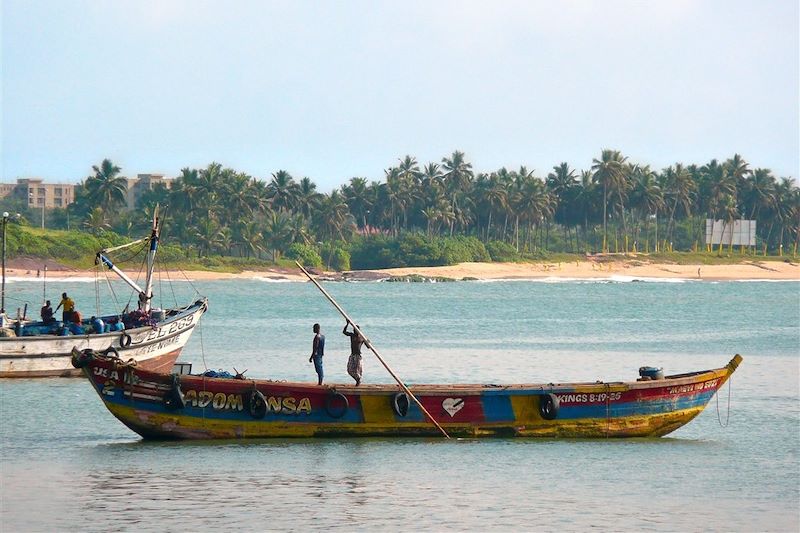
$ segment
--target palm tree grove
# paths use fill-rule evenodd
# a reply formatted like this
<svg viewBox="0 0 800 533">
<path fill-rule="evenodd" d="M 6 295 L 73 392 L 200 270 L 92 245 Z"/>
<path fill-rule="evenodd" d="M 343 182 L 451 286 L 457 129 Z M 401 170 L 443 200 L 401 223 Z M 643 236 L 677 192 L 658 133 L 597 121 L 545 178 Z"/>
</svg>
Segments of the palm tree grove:
<svg viewBox="0 0 800 533">
<path fill-rule="evenodd" d="M 631 161 L 618 150 L 605 149 L 582 171 L 563 162 L 541 172 L 525 167 L 476 173 L 464 153 L 458 150 L 436 162 L 422 164 L 410 154 L 398 159 L 378 181 L 356 176 L 328 194 L 319 191 L 314 181 L 279 169 L 264 180 L 213 162 L 202 169 L 183 168 L 168 188 L 160 184 L 142 194 L 134 211 L 125 210 L 127 180 L 121 176 L 121 168 L 106 158 L 76 189 L 76 201 L 67 208 L 48 212 L 48 228 L 77 230 L 92 234 L 129 236 L 146 229 L 156 204 L 162 206 L 165 239 L 174 246 L 173 259 L 241 258 L 242 262 L 298 259 L 310 266 L 337 269 L 443 265 L 464 261 L 511 261 L 553 258 L 553 254 L 644 254 L 685 253 L 771 255 L 796 254 L 800 235 L 800 190 L 792 178 L 776 178 L 768 168 L 754 168 L 738 154 L 724 161 L 714 159 L 701 165 L 677 163 L 661 170 Z M 757 220 L 756 247 L 710 246 L 705 245 L 706 218 L 730 225 L 740 219 Z M 15 209 L 29 220 L 37 221 L 36 214 L 5 199 L 6 209 Z M 25 246 L 19 245 L 16 252 L 25 254 Z"/>
</svg>

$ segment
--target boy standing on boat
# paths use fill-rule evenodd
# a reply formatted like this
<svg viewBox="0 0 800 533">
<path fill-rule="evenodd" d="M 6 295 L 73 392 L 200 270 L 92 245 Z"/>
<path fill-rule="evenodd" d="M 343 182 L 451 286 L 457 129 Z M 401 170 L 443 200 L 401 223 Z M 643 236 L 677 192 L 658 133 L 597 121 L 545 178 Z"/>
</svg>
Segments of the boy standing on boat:
<svg viewBox="0 0 800 533">
<path fill-rule="evenodd" d="M 316 322 L 313 326 L 313 331 L 315 335 L 312 346 L 312 353 L 309 359 L 309 363 L 313 361 L 316 372 L 318 376 L 318 385 L 322 385 L 324 376 L 323 371 L 323 362 L 325 338 L 321 333 L 319 324 Z"/>
<path fill-rule="evenodd" d="M 58 305 L 56 311 L 63 306 L 62 318 L 62 322 L 67 322 L 71 321 L 75 305 L 73 300 L 69 297 L 65 291 L 62 295 L 62 299 Z"/>
<path fill-rule="evenodd" d="M 362 364 L 361 347 L 365 342 L 363 337 L 355 331 L 356 326 L 354 327 L 352 332 L 348 332 L 347 327 L 352 324 L 348 322 L 343 329 L 342 333 L 350 338 L 351 348 L 351 354 L 348 361 L 347 368 L 348 373 L 355 380 L 357 387 L 360 383 L 363 371 Z"/>
</svg>

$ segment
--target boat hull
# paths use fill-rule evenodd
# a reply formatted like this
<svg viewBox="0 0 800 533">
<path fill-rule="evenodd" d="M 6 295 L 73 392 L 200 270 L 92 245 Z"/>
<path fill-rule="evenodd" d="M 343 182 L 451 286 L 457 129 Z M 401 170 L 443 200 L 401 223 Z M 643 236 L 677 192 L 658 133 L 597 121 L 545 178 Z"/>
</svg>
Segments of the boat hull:
<svg viewBox="0 0 800 533">
<path fill-rule="evenodd" d="M 95 355 L 77 362 L 110 412 L 132 430 L 147 439 L 224 439 L 284 437 L 437 436 L 439 431 L 396 385 L 326 385 L 168 375 L 150 372 L 112 358 Z M 545 437 L 554 438 L 657 437 L 671 433 L 697 416 L 742 360 L 738 354 L 723 368 L 675 376 L 653 381 L 533 385 L 417 385 L 409 388 L 442 427 L 454 437 Z"/>
<path fill-rule="evenodd" d="M 141 369 L 159 372 L 169 372 L 207 308 L 207 300 L 203 298 L 183 309 L 174 311 L 154 326 L 148 326 L 101 334 L 73 335 L 64 336 L 44 335 L 24 337 L 0 338 L 0 378 L 67 377 L 79 377 L 81 372 L 73 367 L 70 361 L 73 348 L 80 350 L 90 349 L 99 352 L 114 348 L 122 359 L 134 359 Z"/>
</svg>

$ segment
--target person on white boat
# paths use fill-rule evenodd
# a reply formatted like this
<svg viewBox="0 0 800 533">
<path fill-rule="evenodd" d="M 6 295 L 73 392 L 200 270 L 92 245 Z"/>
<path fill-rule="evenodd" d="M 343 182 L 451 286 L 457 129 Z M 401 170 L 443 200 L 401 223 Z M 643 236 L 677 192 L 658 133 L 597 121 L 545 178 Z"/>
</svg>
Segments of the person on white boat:
<svg viewBox="0 0 800 533">
<path fill-rule="evenodd" d="M 91 316 L 90 323 L 93 328 L 95 333 L 103 333 L 105 325 L 102 319 L 95 316 Z"/>
<path fill-rule="evenodd" d="M 75 304 L 73 300 L 69 297 L 65 291 L 62 295 L 62 299 L 58 305 L 56 311 L 63 306 L 62 318 L 62 322 L 67 322 L 71 321 L 73 312 L 75 308 Z"/>
<path fill-rule="evenodd" d="M 363 372 L 361 351 L 361 347 L 365 342 L 363 337 L 354 330 L 360 326 L 356 325 L 351 333 L 346 330 L 352 324 L 348 321 L 343 330 L 342 333 L 350 338 L 351 350 L 351 354 L 348 360 L 347 369 L 348 374 L 355 380 L 357 386 L 360 385 L 361 379 Z"/>
</svg>

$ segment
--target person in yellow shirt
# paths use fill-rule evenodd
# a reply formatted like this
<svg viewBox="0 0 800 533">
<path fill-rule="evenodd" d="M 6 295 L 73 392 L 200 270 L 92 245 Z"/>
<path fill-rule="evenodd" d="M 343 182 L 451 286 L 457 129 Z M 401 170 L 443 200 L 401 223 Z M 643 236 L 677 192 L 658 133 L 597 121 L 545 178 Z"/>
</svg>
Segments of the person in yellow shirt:
<svg viewBox="0 0 800 533">
<path fill-rule="evenodd" d="M 63 306 L 62 319 L 63 322 L 67 322 L 72 320 L 72 316 L 75 306 L 74 300 L 70 299 L 65 291 L 62 295 L 62 299 L 58 305 L 56 311 Z"/>
</svg>

